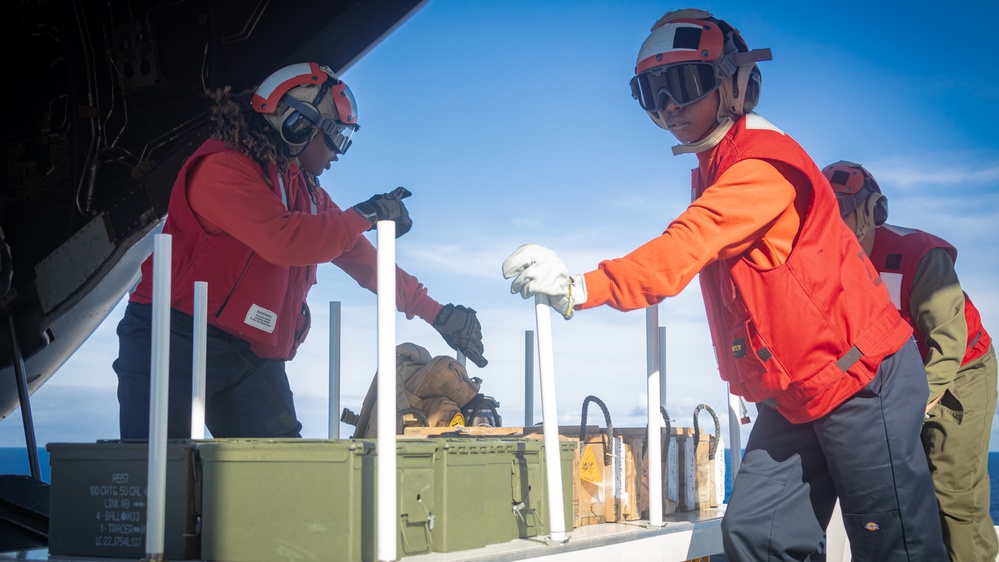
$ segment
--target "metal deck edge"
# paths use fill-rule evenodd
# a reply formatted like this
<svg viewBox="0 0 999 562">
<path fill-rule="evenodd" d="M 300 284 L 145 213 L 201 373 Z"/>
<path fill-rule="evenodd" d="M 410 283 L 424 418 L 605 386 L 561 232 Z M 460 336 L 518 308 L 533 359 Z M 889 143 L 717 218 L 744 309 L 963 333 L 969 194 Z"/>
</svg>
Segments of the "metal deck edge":
<svg viewBox="0 0 999 562">
<path fill-rule="evenodd" d="M 723 552 L 720 527 L 725 507 L 664 515 L 664 526 L 651 529 L 647 520 L 639 520 L 622 523 L 608 523 L 578 527 L 572 530 L 567 541 L 560 544 L 549 543 L 545 537 L 516 540 L 475 549 L 444 553 L 432 553 L 401 557 L 402 562 L 504 562 L 522 560 L 572 562 L 601 562 L 645 560 L 659 560 L 663 562 L 680 562 Z M 49 555 L 46 548 L 0 553 L 0 561 L 13 560 L 35 560 L 53 562 L 121 562 L 123 558 L 107 558 Z"/>
<path fill-rule="evenodd" d="M 517 560 L 535 560 L 584 562 L 589 560 L 603 562 L 615 560 L 657 560 L 679 562 L 722 552 L 722 546 L 720 526 L 724 508 L 664 515 L 664 525 L 659 528 L 649 528 L 647 519 L 621 523 L 608 523 L 574 528 L 567 542 L 556 544 L 547 542 L 544 537 L 516 540 L 475 549 L 449 553 L 433 553 L 404 557 L 405 562 L 505 562 Z"/>
</svg>

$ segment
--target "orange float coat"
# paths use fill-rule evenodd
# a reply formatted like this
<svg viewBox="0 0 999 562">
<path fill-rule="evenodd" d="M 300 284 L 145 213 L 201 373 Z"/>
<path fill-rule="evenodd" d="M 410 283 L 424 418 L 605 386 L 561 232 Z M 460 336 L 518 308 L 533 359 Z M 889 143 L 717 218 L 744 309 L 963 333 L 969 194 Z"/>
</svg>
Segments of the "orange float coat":
<svg viewBox="0 0 999 562">
<path fill-rule="evenodd" d="M 623 311 L 645 307 L 676 294 L 698 273 L 721 375 L 734 394 L 775 406 L 790 422 L 802 423 L 818 419 L 868 384 L 874 377 L 883 358 L 896 352 L 912 336 L 911 328 L 900 318 L 872 264 L 840 217 L 835 196 L 827 181 L 803 149 L 795 141 L 756 114 L 740 118 L 716 147 L 698 154 L 699 168 L 693 171 L 694 202 L 661 235 L 623 258 L 602 262 L 597 269 L 584 275 L 589 298 L 579 309 L 608 304 Z"/>
<path fill-rule="evenodd" d="M 193 311 L 193 288 L 196 281 L 208 281 L 208 323 L 249 342 L 254 353 L 263 358 L 291 360 L 310 329 L 310 316 L 306 299 L 311 286 L 316 283 L 316 264 L 331 261 L 369 290 L 376 291 L 376 250 L 362 234 L 371 227 L 369 221 L 353 210 L 341 211 L 323 190 L 295 166 L 282 178 L 272 163 L 264 167 L 246 156 L 226 148 L 220 140 L 208 140 L 187 160 L 174 183 L 163 233 L 172 235 L 172 274 L 171 307 L 191 315 Z M 431 324 L 441 308 L 416 278 L 397 268 L 397 303 L 408 318 L 419 316 Z M 142 264 L 142 279 L 129 300 L 146 304 L 152 303 L 152 256 Z"/>
</svg>

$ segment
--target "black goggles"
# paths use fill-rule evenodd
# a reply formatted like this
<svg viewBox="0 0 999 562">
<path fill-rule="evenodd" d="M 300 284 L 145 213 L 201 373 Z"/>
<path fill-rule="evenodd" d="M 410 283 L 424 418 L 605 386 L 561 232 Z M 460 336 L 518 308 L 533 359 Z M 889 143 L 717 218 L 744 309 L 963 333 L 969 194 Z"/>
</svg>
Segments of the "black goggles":
<svg viewBox="0 0 999 562">
<path fill-rule="evenodd" d="M 320 126 L 324 134 L 324 140 L 328 148 L 332 151 L 340 155 L 344 154 L 352 143 L 351 137 L 358 128 L 356 125 L 347 125 L 331 120 L 325 120 Z"/>
<path fill-rule="evenodd" d="M 632 95 L 646 112 L 658 112 L 666 106 L 667 102 L 663 97 L 663 93 L 681 107 L 700 101 L 719 87 L 720 83 L 716 75 L 714 66 L 710 63 L 683 63 L 654 68 L 637 75 L 631 80 Z"/>
<path fill-rule="evenodd" d="M 294 110 L 287 118 L 282 126 L 282 135 L 287 142 L 294 144 L 303 144 L 309 142 L 316 126 L 324 133 L 324 140 L 328 148 L 338 154 L 343 155 L 352 143 L 351 137 L 360 126 L 343 124 L 333 119 L 329 119 L 322 115 L 315 109 L 324 94 L 322 89 L 316 101 L 311 106 L 301 102 L 287 94 L 282 97 L 282 101 Z"/>
</svg>

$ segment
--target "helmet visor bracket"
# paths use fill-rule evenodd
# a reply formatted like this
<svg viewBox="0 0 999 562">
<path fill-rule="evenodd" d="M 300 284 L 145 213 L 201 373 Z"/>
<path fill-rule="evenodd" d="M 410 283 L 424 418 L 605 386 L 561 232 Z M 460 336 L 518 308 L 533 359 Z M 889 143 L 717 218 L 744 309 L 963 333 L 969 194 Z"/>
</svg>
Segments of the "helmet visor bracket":
<svg viewBox="0 0 999 562">
<path fill-rule="evenodd" d="M 845 219 L 864 203 L 871 193 L 866 191 L 862 191 L 857 193 L 845 193 L 837 192 L 836 195 L 837 200 L 840 210 L 841 217 Z"/>
<path fill-rule="evenodd" d="M 330 92 L 333 97 L 334 104 L 338 113 L 340 122 L 349 125 L 355 125 L 357 122 L 357 105 L 354 97 L 351 91 L 345 83 L 341 82 L 331 87 Z"/>
<path fill-rule="evenodd" d="M 669 103 L 665 96 L 681 107 L 692 104 L 705 98 L 718 88 L 720 84 L 714 64 L 710 63 L 694 62 L 696 63 L 681 63 L 656 67 L 640 73 L 631 80 L 632 95 L 646 112 L 659 112 Z"/>
</svg>

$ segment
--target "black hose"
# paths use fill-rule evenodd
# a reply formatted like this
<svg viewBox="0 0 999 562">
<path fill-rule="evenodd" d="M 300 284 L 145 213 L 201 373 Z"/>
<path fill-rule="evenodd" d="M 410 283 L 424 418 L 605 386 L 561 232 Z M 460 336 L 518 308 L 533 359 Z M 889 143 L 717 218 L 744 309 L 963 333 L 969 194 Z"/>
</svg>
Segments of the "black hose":
<svg viewBox="0 0 999 562">
<path fill-rule="evenodd" d="M 718 445 L 720 434 L 720 424 L 718 416 L 712 408 L 706 404 L 700 404 L 695 408 L 693 416 L 694 434 L 694 441 L 695 451 L 699 440 L 698 414 L 702 409 L 707 411 L 713 417 L 715 428 L 715 439 L 710 441 L 709 455 L 708 456 L 710 460 L 714 460 Z"/>
<path fill-rule="evenodd" d="M 605 465 L 610 465 L 613 457 L 613 428 L 609 412 L 603 401 L 593 395 L 589 395 L 583 401 L 581 418 L 580 433 L 580 448 L 585 443 L 586 433 L 587 407 L 590 402 L 594 402 L 599 406 L 603 413 L 605 418 L 606 426 L 607 445 L 605 447 Z"/>
</svg>

